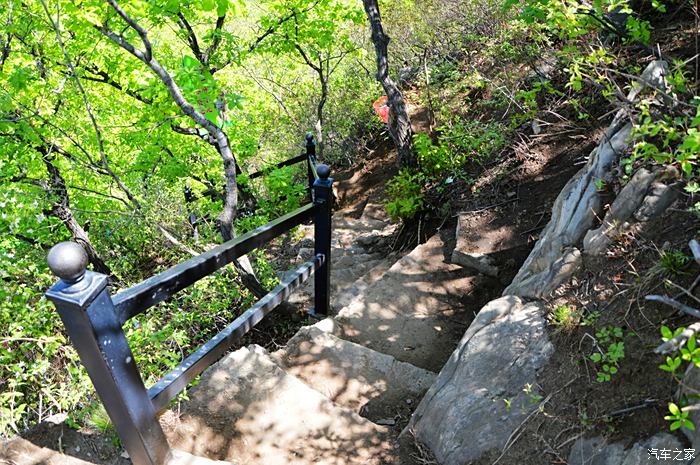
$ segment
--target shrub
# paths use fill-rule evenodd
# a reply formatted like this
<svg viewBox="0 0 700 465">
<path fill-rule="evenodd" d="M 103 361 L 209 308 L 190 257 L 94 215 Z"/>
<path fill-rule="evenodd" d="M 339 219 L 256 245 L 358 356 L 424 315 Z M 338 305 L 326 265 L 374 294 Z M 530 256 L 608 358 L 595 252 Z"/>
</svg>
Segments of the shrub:
<svg viewBox="0 0 700 465">
<path fill-rule="evenodd" d="M 387 212 L 393 220 L 401 220 L 405 221 L 414 218 L 424 207 L 424 186 L 427 180 L 423 174 L 404 169 L 396 176 L 387 182 L 387 193 L 390 200 L 384 205 Z"/>
</svg>

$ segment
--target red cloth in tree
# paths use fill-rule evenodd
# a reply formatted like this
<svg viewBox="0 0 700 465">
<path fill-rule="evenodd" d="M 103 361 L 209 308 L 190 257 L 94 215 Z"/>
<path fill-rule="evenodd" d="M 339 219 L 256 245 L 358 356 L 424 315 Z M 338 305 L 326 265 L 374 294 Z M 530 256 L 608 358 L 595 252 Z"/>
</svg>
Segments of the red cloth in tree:
<svg viewBox="0 0 700 465">
<path fill-rule="evenodd" d="M 387 104 L 388 102 L 388 97 L 385 95 L 379 98 L 373 103 L 373 107 L 375 111 L 382 121 L 386 124 L 388 124 L 388 120 L 389 110 L 390 110 Z"/>
</svg>

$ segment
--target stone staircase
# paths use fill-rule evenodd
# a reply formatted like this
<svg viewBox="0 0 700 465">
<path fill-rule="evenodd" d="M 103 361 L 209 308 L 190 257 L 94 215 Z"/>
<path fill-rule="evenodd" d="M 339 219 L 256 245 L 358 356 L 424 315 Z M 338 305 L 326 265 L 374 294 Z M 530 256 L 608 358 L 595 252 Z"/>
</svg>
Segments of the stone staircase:
<svg viewBox="0 0 700 465">
<path fill-rule="evenodd" d="M 332 465 L 371 464 L 417 464 L 409 449 L 410 435 L 399 436 L 417 405 L 456 346 L 468 323 L 467 317 L 459 312 L 462 307 L 460 297 L 474 273 L 446 262 L 449 252 L 439 234 L 404 256 L 376 252 L 373 246 L 387 239 L 393 230 L 380 209 L 368 203 L 360 217 L 352 218 L 340 211 L 334 215 L 334 247 L 332 259 L 333 307 L 338 312 L 335 316 L 301 328 L 282 350 L 272 353 L 254 345 L 234 351 L 205 372 L 199 384 L 189 392 L 189 400 L 181 405 L 179 416 L 170 411 L 161 419 L 172 446 L 196 455 L 243 465 L 324 464 Z M 310 285 L 301 294 L 313 292 Z"/>
</svg>

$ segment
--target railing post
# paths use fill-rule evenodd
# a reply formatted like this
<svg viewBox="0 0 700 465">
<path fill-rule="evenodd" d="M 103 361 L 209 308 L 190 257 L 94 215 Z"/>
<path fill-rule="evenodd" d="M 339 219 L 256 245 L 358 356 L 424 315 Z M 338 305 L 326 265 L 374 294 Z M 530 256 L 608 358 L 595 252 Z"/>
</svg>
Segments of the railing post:
<svg viewBox="0 0 700 465">
<path fill-rule="evenodd" d="M 330 304 L 330 282 L 331 260 L 331 234 L 333 195 L 332 190 L 333 178 L 329 178 L 330 168 L 324 164 L 318 164 L 317 171 L 319 178 L 315 180 L 313 187 L 314 195 L 314 203 L 317 207 L 315 215 L 315 243 L 314 248 L 315 254 L 324 254 L 325 262 L 316 272 L 314 278 L 314 307 L 311 311 L 311 315 L 324 316 L 328 315 Z"/>
<path fill-rule="evenodd" d="M 82 247 L 74 242 L 63 242 L 52 248 L 48 255 L 49 267 L 61 280 L 46 292 L 46 296 L 54 303 L 70 338 L 79 355 L 106 410 L 134 465 L 163 465 L 169 458 L 170 448 L 158 421 L 154 407 L 149 398 L 107 289 L 108 276 L 86 270 L 88 259 Z"/>
<path fill-rule="evenodd" d="M 309 198 L 313 200 L 313 189 L 315 178 L 312 167 L 312 163 L 315 163 L 315 148 L 316 150 L 314 138 L 312 133 L 307 133 L 305 137 L 306 141 L 305 145 L 307 158 L 307 168 L 308 184 Z"/>
</svg>

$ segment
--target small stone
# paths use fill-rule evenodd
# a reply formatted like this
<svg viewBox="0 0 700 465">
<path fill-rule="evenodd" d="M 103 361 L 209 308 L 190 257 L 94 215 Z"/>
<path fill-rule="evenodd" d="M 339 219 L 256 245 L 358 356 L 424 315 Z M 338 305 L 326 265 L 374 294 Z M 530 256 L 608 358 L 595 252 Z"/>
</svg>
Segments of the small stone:
<svg viewBox="0 0 700 465">
<path fill-rule="evenodd" d="M 120 455 L 122 458 L 129 459 L 130 457 L 127 451 L 125 449 Z"/>
<path fill-rule="evenodd" d="M 58 413 L 53 415 L 52 415 L 44 419 L 44 423 L 45 422 L 53 424 L 58 425 L 64 422 L 67 418 L 67 414 L 63 413 Z"/>
<path fill-rule="evenodd" d="M 297 257 L 298 260 L 304 261 L 309 260 L 314 254 L 314 249 L 312 248 L 300 248 Z"/>
<path fill-rule="evenodd" d="M 413 402 L 413 400 L 411 399 L 406 399 L 405 401 L 407 405 L 411 405 Z"/>
</svg>

